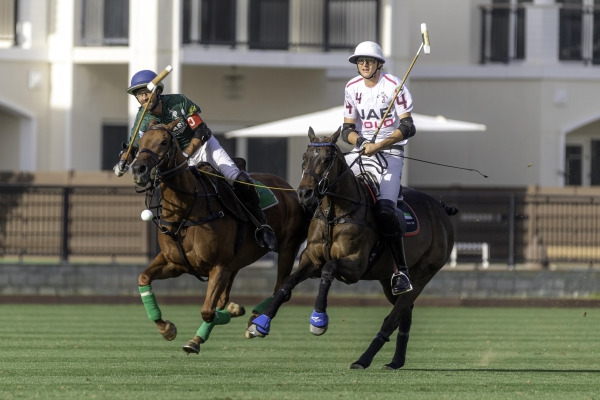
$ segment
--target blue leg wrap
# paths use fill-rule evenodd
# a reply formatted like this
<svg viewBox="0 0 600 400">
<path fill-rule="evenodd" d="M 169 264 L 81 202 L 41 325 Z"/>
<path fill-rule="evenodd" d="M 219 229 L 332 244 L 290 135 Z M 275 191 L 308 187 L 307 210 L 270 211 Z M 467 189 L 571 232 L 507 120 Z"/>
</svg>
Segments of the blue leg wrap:
<svg viewBox="0 0 600 400">
<path fill-rule="evenodd" d="M 324 327 L 328 325 L 328 316 L 326 312 L 320 313 L 313 310 L 312 314 L 310 318 L 310 324 L 313 326 L 320 328 Z"/>
<path fill-rule="evenodd" d="M 268 335 L 270 330 L 270 325 L 271 319 L 267 316 L 263 314 L 262 314 L 255 318 L 252 322 L 252 324 L 256 325 L 257 329 L 257 331 L 265 335 Z"/>
</svg>

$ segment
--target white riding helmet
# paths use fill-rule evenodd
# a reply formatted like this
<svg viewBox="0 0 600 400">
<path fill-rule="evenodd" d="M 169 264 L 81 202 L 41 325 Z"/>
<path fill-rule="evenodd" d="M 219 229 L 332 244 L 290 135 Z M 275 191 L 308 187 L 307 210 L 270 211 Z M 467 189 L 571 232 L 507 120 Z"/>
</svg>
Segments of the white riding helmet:
<svg viewBox="0 0 600 400">
<path fill-rule="evenodd" d="M 378 60 L 383 63 L 385 63 L 381 47 L 377 43 L 370 41 L 366 41 L 357 45 L 354 54 L 348 58 L 349 62 L 356 64 L 359 57 L 369 57 L 374 58 Z"/>
</svg>

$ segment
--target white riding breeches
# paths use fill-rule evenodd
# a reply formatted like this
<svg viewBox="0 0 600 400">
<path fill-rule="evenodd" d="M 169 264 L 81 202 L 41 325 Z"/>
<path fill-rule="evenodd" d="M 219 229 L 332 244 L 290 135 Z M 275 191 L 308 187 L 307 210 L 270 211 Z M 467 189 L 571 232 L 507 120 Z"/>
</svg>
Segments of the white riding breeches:
<svg viewBox="0 0 600 400">
<path fill-rule="evenodd" d="M 401 186 L 401 181 L 404 157 L 404 151 L 395 149 L 393 150 L 385 150 L 380 152 L 384 157 L 387 162 L 387 168 L 383 168 L 377 160 L 377 156 L 369 157 L 362 155 L 362 162 L 365 171 L 371 174 L 374 179 L 379 183 L 379 194 L 378 199 L 388 199 L 396 203 L 398 199 Z M 354 174 L 358 175 L 362 173 L 360 169 L 358 161 L 354 163 L 359 154 L 356 150 L 344 155 L 348 165 L 351 165 L 351 169 Z"/>
<path fill-rule="evenodd" d="M 217 139 L 212 134 L 208 141 L 197 150 L 194 154 L 189 157 L 188 161 L 189 165 L 196 165 L 202 162 L 208 162 L 224 176 L 228 181 L 232 185 L 240 173 L 240 170 L 227 153 L 221 146 Z"/>
</svg>

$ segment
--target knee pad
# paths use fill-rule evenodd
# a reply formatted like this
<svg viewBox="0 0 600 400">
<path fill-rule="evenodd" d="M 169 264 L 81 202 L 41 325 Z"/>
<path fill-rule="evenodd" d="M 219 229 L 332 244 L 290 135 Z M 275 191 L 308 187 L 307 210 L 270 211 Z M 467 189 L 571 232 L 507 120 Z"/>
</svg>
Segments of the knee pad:
<svg viewBox="0 0 600 400">
<path fill-rule="evenodd" d="M 236 178 L 234 184 L 234 189 L 239 192 L 244 193 L 249 191 L 252 187 L 250 184 L 254 182 L 252 180 L 250 177 L 247 172 L 243 171 L 242 170 Z"/>
<path fill-rule="evenodd" d="M 401 216 L 396 208 L 396 204 L 390 200 L 384 199 L 382 200 L 378 200 L 375 206 L 375 215 L 380 234 L 386 239 L 391 239 L 396 238 L 404 233 L 403 215 L 401 220 Z"/>
</svg>

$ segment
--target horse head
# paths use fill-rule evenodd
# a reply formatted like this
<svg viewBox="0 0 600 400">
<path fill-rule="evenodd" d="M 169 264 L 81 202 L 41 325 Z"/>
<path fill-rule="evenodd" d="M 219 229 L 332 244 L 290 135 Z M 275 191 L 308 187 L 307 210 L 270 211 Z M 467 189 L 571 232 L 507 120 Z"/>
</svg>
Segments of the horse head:
<svg viewBox="0 0 600 400">
<path fill-rule="evenodd" d="M 339 137 L 341 132 L 340 128 L 332 135 L 328 137 L 317 137 L 311 127 L 308 132 L 310 142 L 303 156 L 302 175 L 297 192 L 298 194 L 300 203 L 306 208 L 310 210 L 315 210 L 319 202 L 331 187 L 332 182 L 336 181 L 342 169 L 338 166 L 346 165 L 343 156 L 336 143 Z M 337 164 L 338 168 L 334 168 Z"/>
<path fill-rule="evenodd" d="M 157 175 L 165 172 L 186 161 L 172 132 L 172 130 L 180 120 L 176 120 L 167 125 L 161 124 L 151 124 L 146 131 L 140 138 L 138 142 L 139 150 L 136 158 L 132 165 L 131 169 L 134 181 L 138 185 L 145 186 Z"/>
</svg>

